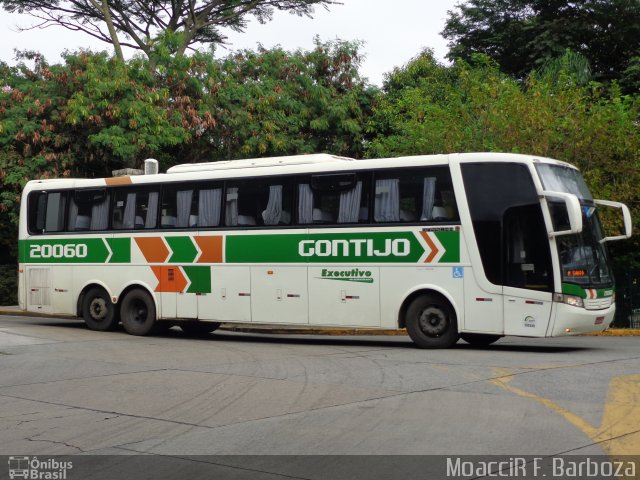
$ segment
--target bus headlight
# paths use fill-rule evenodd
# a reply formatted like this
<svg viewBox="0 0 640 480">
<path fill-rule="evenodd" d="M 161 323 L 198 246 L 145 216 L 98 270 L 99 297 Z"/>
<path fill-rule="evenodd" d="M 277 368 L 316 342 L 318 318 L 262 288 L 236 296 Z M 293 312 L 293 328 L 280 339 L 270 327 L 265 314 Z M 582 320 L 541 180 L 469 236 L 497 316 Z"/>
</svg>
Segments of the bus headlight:
<svg viewBox="0 0 640 480">
<path fill-rule="evenodd" d="M 577 307 L 584 308 L 584 302 L 582 298 L 578 296 L 555 293 L 554 297 L 554 301 Z"/>
</svg>

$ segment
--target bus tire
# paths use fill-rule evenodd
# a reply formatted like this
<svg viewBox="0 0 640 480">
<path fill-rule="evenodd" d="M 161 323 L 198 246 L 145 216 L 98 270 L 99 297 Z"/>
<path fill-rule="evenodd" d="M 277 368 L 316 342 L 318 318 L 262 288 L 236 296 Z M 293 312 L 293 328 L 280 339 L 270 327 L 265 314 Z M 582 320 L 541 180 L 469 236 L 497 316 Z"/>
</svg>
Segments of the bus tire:
<svg viewBox="0 0 640 480">
<path fill-rule="evenodd" d="M 470 333 L 462 333 L 460 336 L 465 342 L 473 346 L 482 347 L 488 346 L 492 344 L 502 337 L 501 335 L 482 334 Z"/>
<path fill-rule="evenodd" d="M 414 299 L 407 309 L 406 316 L 406 326 L 409 336 L 419 348 L 448 348 L 455 344 L 459 338 L 457 327 L 457 321 L 454 309 L 448 301 L 439 295 L 425 294 Z"/>
<path fill-rule="evenodd" d="M 156 324 L 156 311 L 155 304 L 152 297 L 147 291 L 137 288 L 128 292 L 122 302 L 120 311 L 122 324 L 126 332 L 132 335 L 143 336 L 152 333 Z"/>
<path fill-rule="evenodd" d="M 216 322 L 206 322 L 192 321 L 190 322 L 184 322 L 180 324 L 180 327 L 185 334 L 191 336 L 198 336 L 205 335 L 214 331 L 220 327 L 220 323 Z"/>
<path fill-rule="evenodd" d="M 97 331 L 107 331 L 112 330 L 117 326 L 118 320 L 116 313 L 116 309 L 106 291 L 103 288 L 95 287 L 86 292 L 82 300 L 82 316 L 88 328 Z"/>
</svg>

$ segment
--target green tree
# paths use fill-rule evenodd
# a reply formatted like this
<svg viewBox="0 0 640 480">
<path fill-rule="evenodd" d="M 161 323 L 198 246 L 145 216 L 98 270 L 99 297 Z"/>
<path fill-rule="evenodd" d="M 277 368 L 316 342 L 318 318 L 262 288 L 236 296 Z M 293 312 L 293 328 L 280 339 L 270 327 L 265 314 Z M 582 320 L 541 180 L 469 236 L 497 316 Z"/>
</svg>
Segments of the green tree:
<svg viewBox="0 0 640 480">
<path fill-rule="evenodd" d="M 621 201 L 630 206 L 636 230 L 640 225 L 640 204 L 638 190 L 640 183 L 640 96 L 623 96 L 615 84 L 609 90 L 596 83 L 581 84 L 571 69 L 554 70 L 546 73 L 533 72 L 523 83 L 500 72 L 499 67 L 486 57 L 474 57 L 472 64 L 460 61 L 451 67 L 440 65 L 427 50 L 403 68 L 396 69 L 388 76 L 370 122 L 370 132 L 373 136 L 367 151 L 368 155 L 378 157 L 435 153 L 496 151 L 533 154 L 566 161 L 580 167 L 595 197 Z M 626 242 L 614 245 L 618 254 L 637 250 L 639 243 L 637 235 L 631 244 Z"/>
<path fill-rule="evenodd" d="M 468 0 L 459 4 L 450 12 L 442 34 L 449 42 L 449 58 L 470 61 L 473 54 L 483 53 L 497 61 L 503 71 L 519 78 L 525 78 L 533 68 L 538 68 L 550 60 L 561 56 L 567 48 L 583 55 L 590 61 L 595 80 L 604 81 L 622 78 L 629 67 L 632 58 L 640 55 L 640 3 L 636 0 L 583 0 L 576 2 L 564 0 Z"/>
<path fill-rule="evenodd" d="M 117 58 L 123 60 L 121 45 L 144 51 L 150 57 L 158 40 L 168 36 L 175 40 L 175 53 L 182 56 L 190 46 L 198 43 L 211 44 L 223 43 L 226 37 L 223 32 L 225 28 L 240 32 L 244 31 L 250 19 L 254 18 L 263 23 L 270 21 L 275 10 L 286 11 L 294 14 L 311 16 L 316 5 L 326 7 L 337 2 L 330 0 L 161 0 L 151 2 L 140 0 L 0 0 L 0 5 L 5 11 L 29 14 L 37 20 L 35 27 L 61 26 L 74 31 L 79 31 L 113 45 Z"/>
<path fill-rule="evenodd" d="M 358 74 L 360 60 L 359 45 L 346 42 L 318 43 L 311 51 L 287 52 L 281 49 L 239 52 L 219 61 L 204 52 L 186 56 L 172 56 L 171 48 L 160 43 L 155 47 L 156 67 L 150 70 L 149 60 L 143 57 L 121 62 L 102 54 L 81 53 L 66 55 L 63 64 L 50 65 L 38 54 L 24 53 L 24 60 L 31 60 L 32 68 L 23 62 L 14 67 L 0 63 L 0 245 L 15 254 L 15 239 L 21 190 L 28 179 L 109 176 L 114 169 L 139 166 L 145 157 L 159 158 L 163 169 L 176 163 L 317 152 L 323 151 L 360 157 L 363 153 L 365 120 L 369 114 L 375 93 Z"/>
<path fill-rule="evenodd" d="M 358 72 L 361 60 L 358 44 L 343 42 L 317 43 L 313 50 L 288 52 L 276 47 L 272 50 L 244 51 L 232 54 L 222 60 L 217 71 L 209 75 L 210 89 L 210 106 L 215 125 L 206 143 L 211 158 L 221 159 L 323 152 L 359 157 L 363 154 L 364 128 L 376 90 L 365 83 Z"/>
</svg>

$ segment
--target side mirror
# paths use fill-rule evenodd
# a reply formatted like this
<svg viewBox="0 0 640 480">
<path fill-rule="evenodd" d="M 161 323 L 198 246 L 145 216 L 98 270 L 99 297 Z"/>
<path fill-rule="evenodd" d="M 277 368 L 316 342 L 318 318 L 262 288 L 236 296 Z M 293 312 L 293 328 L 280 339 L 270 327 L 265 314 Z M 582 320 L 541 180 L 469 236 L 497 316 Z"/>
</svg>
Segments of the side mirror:
<svg viewBox="0 0 640 480">
<path fill-rule="evenodd" d="M 621 240 L 630 238 L 632 234 L 632 225 L 630 212 L 627 206 L 624 204 L 617 202 L 602 200 L 595 200 L 594 203 L 598 205 L 615 208 L 619 208 L 622 212 L 625 230 L 625 234 L 616 236 L 605 237 L 602 242 Z"/>
<path fill-rule="evenodd" d="M 567 218 L 568 218 L 570 228 L 568 230 L 554 231 L 548 232 L 550 236 L 554 236 L 554 237 L 573 234 L 577 234 L 582 232 L 583 227 L 581 205 L 576 195 L 563 192 L 547 191 L 543 191 L 542 194 L 548 201 L 550 198 L 563 200 L 566 207 Z"/>
</svg>

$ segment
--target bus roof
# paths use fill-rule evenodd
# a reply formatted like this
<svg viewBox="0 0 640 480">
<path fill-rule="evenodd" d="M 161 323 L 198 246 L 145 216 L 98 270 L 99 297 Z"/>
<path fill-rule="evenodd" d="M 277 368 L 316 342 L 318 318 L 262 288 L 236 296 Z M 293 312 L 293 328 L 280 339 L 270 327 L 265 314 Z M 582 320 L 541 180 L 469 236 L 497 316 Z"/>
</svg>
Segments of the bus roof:
<svg viewBox="0 0 640 480">
<path fill-rule="evenodd" d="M 356 161 L 353 158 L 337 156 L 329 154 L 309 154 L 305 155 L 301 155 L 274 157 L 269 157 L 249 159 L 230 160 L 211 162 L 181 164 L 172 167 L 167 170 L 167 174 L 178 173 L 208 171 L 251 168 L 264 167 L 280 167 L 298 165 L 319 164 L 323 164 L 348 161 Z"/>
<path fill-rule="evenodd" d="M 350 171 L 432 165 L 446 165 L 454 158 L 462 162 L 527 162 L 548 163 L 574 168 L 571 164 L 547 158 L 527 155 L 504 153 L 462 153 L 458 154 L 424 155 L 358 160 L 351 158 L 326 154 L 316 154 L 260 158 L 184 164 L 177 165 L 168 169 L 166 173 L 89 179 L 64 178 L 28 181 L 29 189 L 45 188 L 50 189 L 81 187 L 87 188 L 94 187 L 153 183 L 162 182 L 204 180 L 208 178 L 221 180 L 242 177 L 266 176 L 277 174 L 310 174 L 334 171 Z"/>
</svg>

